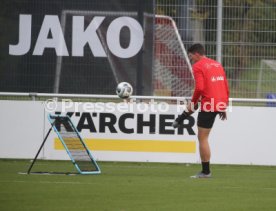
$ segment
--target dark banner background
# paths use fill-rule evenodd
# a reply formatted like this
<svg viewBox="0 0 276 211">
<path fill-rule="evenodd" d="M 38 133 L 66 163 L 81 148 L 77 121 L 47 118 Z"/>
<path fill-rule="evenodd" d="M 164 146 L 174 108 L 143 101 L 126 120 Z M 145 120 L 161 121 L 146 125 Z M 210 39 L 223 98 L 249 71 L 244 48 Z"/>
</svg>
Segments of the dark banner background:
<svg viewBox="0 0 276 211">
<path fill-rule="evenodd" d="M 0 35 L 0 92 L 29 92 L 50 93 L 54 92 L 65 93 L 94 94 L 115 94 L 116 86 L 118 82 L 127 81 L 133 85 L 135 91 L 134 94 L 151 95 L 152 91 L 153 42 L 154 4 L 154 0 L 106 0 L 96 1 L 80 0 L 76 1 L 58 0 L 1 0 L 0 17 L 1 30 Z M 58 15 L 61 21 L 61 15 L 63 10 L 70 10 L 79 11 L 78 16 L 84 16 L 85 22 L 85 27 L 90 23 L 94 16 L 99 16 L 99 12 L 106 18 L 96 33 L 101 35 L 102 46 L 106 46 L 105 39 L 107 27 L 114 18 L 124 16 L 128 16 L 137 20 L 142 26 L 144 30 L 144 41 L 143 46 L 139 53 L 131 58 L 123 59 L 117 57 L 110 52 L 107 52 L 108 57 L 94 57 L 90 49 L 88 43 L 84 48 L 84 57 L 72 57 L 72 15 L 67 15 L 64 36 L 69 55 L 58 60 L 56 53 L 54 48 L 46 48 L 42 56 L 32 55 L 37 38 L 45 15 Z M 19 14 L 32 14 L 32 38 L 30 51 L 24 55 L 17 56 L 9 55 L 9 45 L 15 45 L 18 43 L 19 25 Z M 127 46 L 129 42 L 129 31 L 122 29 L 120 38 L 121 46 Z M 59 87 L 54 88 L 58 61 L 61 61 L 61 73 L 59 81 Z M 97 11 L 94 15 L 93 12 L 87 14 L 80 11 Z M 48 38 L 52 35 L 49 33 Z"/>
</svg>

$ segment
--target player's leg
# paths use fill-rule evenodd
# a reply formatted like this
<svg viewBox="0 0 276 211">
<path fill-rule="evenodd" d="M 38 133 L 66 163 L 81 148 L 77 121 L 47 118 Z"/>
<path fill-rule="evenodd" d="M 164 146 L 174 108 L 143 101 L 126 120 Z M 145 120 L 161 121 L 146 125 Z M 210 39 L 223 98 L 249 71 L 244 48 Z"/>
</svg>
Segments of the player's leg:
<svg viewBox="0 0 276 211">
<path fill-rule="evenodd" d="M 217 113 L 215 112 L 204 112 L 200 111 L 198 115 L 198 119 L 197 124 L 198 128 L 198 132 L 199 148 L 202 165 L 202 171 L 198 174 L 192 177 L 195 178 L 206 178 L 211 177 L 210 164 L 211 152 L 209 144 L 209 135 L 213 126 Z"/>
<path fill-rule="evenodd" d="M 210 170 L 209 165 L 211 154 L 208 138 L 209 138 L 209 133 L 210 135 L 211 128 L 206 128 L 198 127 L 198 132 L 199 148 L 200 156 L 202 164 L 202 173 L 206 174 L 210 174 Z"/>
</svg>

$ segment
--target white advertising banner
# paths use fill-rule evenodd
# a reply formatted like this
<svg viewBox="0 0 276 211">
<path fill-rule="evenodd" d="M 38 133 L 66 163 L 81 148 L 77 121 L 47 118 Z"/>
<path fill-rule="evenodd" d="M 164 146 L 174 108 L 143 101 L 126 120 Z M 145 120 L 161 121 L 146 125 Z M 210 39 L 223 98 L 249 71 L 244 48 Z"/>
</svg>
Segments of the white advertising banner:
<svg viewBox="0 0 276 211">
<path fill-rule="evenodd" d="M 140 103 L 100 103 L 76 103 L 64 101 L 55 105 L 55 102 L 48 102 L 46 110 L 50 111 L 54 109 L 56 113 L 60 113 L 69 115 L 80 133 L 86 144 L 93 153 L 97 160 L 116 161 L 138 161 L 161 162 L 187 162 L 192 163 L 196 162 L 196 142 L 195 119 L 192 117 L 185 121 L 185 127 L 175 130 L 170 126 L 177 113 L 176 106 L 169 106 L 168 104 Z M 45 157 L 53 159 L 67 158 L 62 145 L 54 133 L 49 138 L 49 145 L 52 141 L 52 146 L 47 147 L 45 151 Z"/>
<path fill-rule="evenodd" d="M 48 114 L 60 113 L 69 115 L 95 158 L 100 161 L 127 161 L 150 162 L 196 163 L 200 161 L 197 140 L 196 113 L 184 122 L 184 127 L 175 130 L 170 126 L 175 117 L 182 111 L 181 106 L 163 104 L 147 103 L 73 103 L 69 101 L 60 103 L 53 102 L 9 101 L 0 101 L 0 112 L 1 116 L 0 125 L 1 130 L 0 149 L 0 158 L 25 158 L 30 159 L 34 157 L 50 127 L 47 117 Z M 274 119 L 276 112 L 276 108 L 256 107 L 234 107 L 228 113 L 228 120 L 223 122 L 217 118 L 210 136 L 210 142 L 212 154 L 211 162 L 221 164 L 245 164 L 268 165 L 276 165 L 276 156 L 275 151 L 276 145 L 274 127 L 275 129 Z M 54 131 L 49 136 L 39 157 L 47 159 L 70 159 Z"/>
<path fill-rule="evenodd" d="M 0 148 L 0 158 L 33 158 L 39 147 L 43 139 L 44 133 L 44 107 L 43 102 L 25 101 L 0 101 L 0 117 L 1 115 L 0 124 L 1 131 Z"/>
</svg>

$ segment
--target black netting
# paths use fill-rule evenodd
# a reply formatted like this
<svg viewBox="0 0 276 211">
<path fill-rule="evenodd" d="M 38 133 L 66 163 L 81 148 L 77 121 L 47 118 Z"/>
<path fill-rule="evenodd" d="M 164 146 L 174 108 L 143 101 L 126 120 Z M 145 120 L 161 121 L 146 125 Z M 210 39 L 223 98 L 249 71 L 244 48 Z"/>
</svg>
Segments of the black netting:
<svg viewBox="0 0 276 211">
<path fill-rule="evenodd" d="M 95 161 L 92 159 L 88 153 L 87 149 L 84 144 L 82 139 L 81 138 L 78 134 L 72 123 L 69 119 L 69 117 L 54 117 L 55 119 L 55 125 L 62 140 L 66 146 L 65 146 L 68 150 L 70 155 L 78 166 L 81 171 L 95 171 L 97 170 L 97 166 L 95 165 Z"/>
</svg>

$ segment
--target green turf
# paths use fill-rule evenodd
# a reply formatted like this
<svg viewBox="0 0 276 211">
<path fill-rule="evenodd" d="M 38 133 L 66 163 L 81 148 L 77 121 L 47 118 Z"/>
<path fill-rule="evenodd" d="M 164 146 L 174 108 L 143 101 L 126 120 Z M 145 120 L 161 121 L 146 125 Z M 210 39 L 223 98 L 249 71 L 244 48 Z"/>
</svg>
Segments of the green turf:
<svg viewBox="0 0 276 211">
<path fill-rule="evenodd" d="M 79 175 L 75 176 L 61 175 L 22 175 L 17 172 L 26 172 L 31 162 L 24 160 L 0 160 L 0 211 L 6 211 L 10 210 L 43 211 L 83 210 L 96 211 L 124 211 L 133 210 L 150 211 L 205 210 L 229 210 L 233 211 L 238 210 L 276 210 L 276 167 L 250 166 L 238 166 L 212 165 L 213 175 L 213 179 L 190 179 L 189 176 L 197 172 L 201 166 L 197 165 L 176 164 L 142 163 L 99 162 L 102 171 L 102 175 Z M 43 161 L 36 164 L 36 168 L 40 168 L 47 171 L 64 168 L 73 169 L 70 161 Z"/>
</svg>

